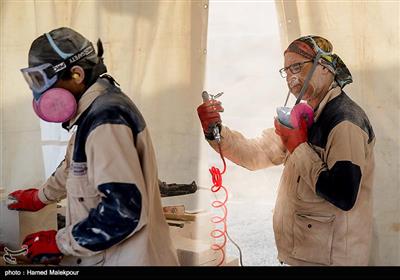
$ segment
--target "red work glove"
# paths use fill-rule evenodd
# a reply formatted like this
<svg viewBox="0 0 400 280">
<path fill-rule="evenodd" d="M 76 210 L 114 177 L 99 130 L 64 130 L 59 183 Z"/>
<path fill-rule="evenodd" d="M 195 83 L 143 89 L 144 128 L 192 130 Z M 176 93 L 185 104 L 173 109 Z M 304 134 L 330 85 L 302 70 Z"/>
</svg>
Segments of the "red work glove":
<svg viewBox="0 0 400 280">
<path fill-rule="evenodd" d="M 37 211 L 41 209 L 45 206 L 47 205 L 42 202 L 41 202 L 38 196 L 38 189 L 36 189 L 32 188 L 32 189 L 23 190 L 19 190 L 11 193 L 8 195 L 9 199 L 9 200 L 16 201 L 8 205 L 8 209 L 12 210 L 33 211 Z"/>
<path fill-rule="evenodd" d="M 55 238 L 57 231 L 53 230 L 49 230 L 47 231 L 42 231 L 31 234 L 26 236 L 22 244 L 28 246 L 28 252 L 27 256 L 32 263 L 51 264 L 58 264 L 61 260 L 63 255 L 58 248 Z"/>
<path fill-rule="evenodd" d="M 308 140 L 307 127 L 307 121 L 305 118 L 301 118 L 300 123 L 298 128 L 290 128 L 280 123 L 279 120 L 275 119 L 274 123 L 275 127 L 275 133 L 281 137 L 283 143 L 289 152 L 292 153 L 300 144 L 305 142 Z"/>
<path fill-rule="evenodd" d="M 198 115 L 202 125 L 203 131 L 205 135 L 205 137 L 209 140 L 215 140 L 213 134 L 212 129 L 216 124 L 219 129 L 222 121 L 219 113 L 224 111 L 223 107 L 221 106 L 221 102 L 220 102 L 216 100 L 209 100 L 201 104 L 197 109 Z"/>
</svg>

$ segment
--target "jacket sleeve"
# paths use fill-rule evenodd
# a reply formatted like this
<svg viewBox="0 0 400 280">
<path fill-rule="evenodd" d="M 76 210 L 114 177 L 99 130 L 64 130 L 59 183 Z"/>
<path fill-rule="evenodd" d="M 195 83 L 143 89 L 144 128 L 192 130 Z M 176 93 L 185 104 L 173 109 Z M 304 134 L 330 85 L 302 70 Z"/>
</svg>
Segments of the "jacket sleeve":
<svg viewBox="0 0 400 280">
<path fill-rule="evenodd" d="M 53 173 L 39 189 L 38 196 L 41 201 L 46 204 L 50 204 L 65 198 L 66 196 L 66 180 L 68 175 L 68 171 L 70 164 L 69 159 L 69 155 L 71 151 L 70 148 L 73 144 L 75 133 L 69 141 L 67 148 L 66 154 L 64 159 L 59 165 Z"/>
<path fill-rule="evenodd" d="M 277 165 L 282 164 L 286 154 L 286 150 L 279 136 L 275 134 L 274 128 L 270 128 L 263 131 L 261 136 L 253 139 L 248 139 L 238 132 L 230 129 L 226 126 L 222 126 L 221 131 L 221 149 L 224 156 L 233 162 L 249 170 L 255 170 Z M 210 145 L 218 152 L 218 146 L 216 141 L 209 141 Z"/>
<path fill-rule="evenodd" d="M 122 124 L 102 124 L 93 130 L 88 136 L 85 148 L 87 158 L 89 187 L 95 187 L 101 199 L 95 208 L 90 209 L 88 216 L 78 222 L 60 230 L 57 234 L 56 240 L 61 252 L 67 255 L 84 256 L 89 256 L 106 249 L 128 238 L 143 227 L 146 223 L 147 217 L 147 211 L 143 205 L 146 200 L 145 183 L 142 168 L 132 131 L 129 126 Z M 140 133 L 135 137 L 141 137 Z"/>
<path fill-rule="evenodd" d="M 349 121 L 343 121 L 337 125 L 330 133 L 325 150 L 327 154 L 326 157 L 326 162 L 323 162 L 314 150 L 306 143 L 301 144 L 296 148 L 291 156 L 297 170 L 304 181 L 310 186 L 314 193 L 318 195 L 344 211 L 350 210 L 356 202 L 362 178 L 364 168 L 366 164 L 367 156 L 367 146 L 368 136 L 361 128 Z"/>
</svg>

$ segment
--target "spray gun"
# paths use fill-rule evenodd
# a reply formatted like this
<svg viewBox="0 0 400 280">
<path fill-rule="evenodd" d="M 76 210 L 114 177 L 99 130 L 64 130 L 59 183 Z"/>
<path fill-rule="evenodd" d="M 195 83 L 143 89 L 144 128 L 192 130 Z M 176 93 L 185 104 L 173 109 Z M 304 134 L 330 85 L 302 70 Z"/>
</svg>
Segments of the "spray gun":
<svg viewBox="0 0 400 280">
<path fill-rule="evenodd" d="M 278 107 L 277 110 L 278 120 L 284 125 L 290 128 L 295 128 L 299 127 L 301 119 L 305 118 L 307 122 L 307 126 L 309 127 L 313 124 L 314 118 L 313 120 L 314 114 L 313 109 L 309 105 L 305 103 L 300 103 L 301 100 L 307 89 L 312 76 L 318 64 L 319 60 L 324 53 L 321 49 L 317 53 L 314 59 L 313 65 L 311 69 L 308 73 L 299 95 L 296 100 L 294 108 L 286 107 L 290 94 L 290 90 L 289 90 L 283 107 Z"/>
<path fill-rule="evenodd" d="M 210 100 L 215 100 L 221 96 L 225 92 L 221 92 L 215 95 L 212 95 L 207 92 L 208 91 L 203 91 L 202 94 L 203 103 L 204 103 Z M 215 123 L 212 128 L 212 131 L 214 138 L 217 142 L 218 143 L 220 143 L 221 139 L 220 133 L 219 129 Z"/>
</svg>

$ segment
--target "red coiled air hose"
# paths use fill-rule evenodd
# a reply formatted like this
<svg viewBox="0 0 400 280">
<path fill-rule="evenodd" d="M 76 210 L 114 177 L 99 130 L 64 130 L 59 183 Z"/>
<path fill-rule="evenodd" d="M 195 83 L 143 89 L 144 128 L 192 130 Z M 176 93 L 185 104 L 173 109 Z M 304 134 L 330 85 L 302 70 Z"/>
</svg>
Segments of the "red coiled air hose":
<svg viewBox="0 0 400 280">
<path fill-rule="evenodd" d="M 226 170 L 226 163 L 221 149 L 221 145 L 218 143 L 219 152 L 224 166 L 222 174 L 219 169 L 213 166 L 209 171 L 210 171 L 212 178 L 213 185 L 210 190 L 215 194 L 222 189 L 224 191 L 225 199 L 222 201 L 217 199 L 210 204 L 216 209 L 221 208 L 223 216 L 212 216 L 211 222 L 215 224 L 222 224 L 222 229 L 217 228 L 211 231 L 211 236 L 215 239 L 222 239 L 222 242 L 212 244 L 211 248 L 216 251 L 221 251 L 222 255 L 221 261 L 218 264 L 219 267 L 224 262 L 225 258 L 225 247 L 227 240 L 227 228 L 226 221 L 228 212 L 226 205 L 228 198 L 228 193 L 226 188 L 222 184 L 222 176 Z"/>
</svg>

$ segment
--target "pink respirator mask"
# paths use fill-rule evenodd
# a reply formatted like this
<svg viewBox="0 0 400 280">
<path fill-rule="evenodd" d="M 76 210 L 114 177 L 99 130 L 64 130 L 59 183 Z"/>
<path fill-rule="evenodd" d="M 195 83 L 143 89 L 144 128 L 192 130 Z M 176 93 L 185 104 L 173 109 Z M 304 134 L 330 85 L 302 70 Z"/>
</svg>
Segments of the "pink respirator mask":
<svg viewBox="0 0 400 280">
<path fill-rule="evenodd" d="M 38 117 L 47 122 L 62 123 L 67 121 L 71 119 L 75 114 L 77 110 L 77 103 L 75 98 L 72 93 L 65 89 L 61 88 L 51 88 L 43 93 L 37 101 L 34 97 L 32 102 L 33 108 Z"/>
</svg>

